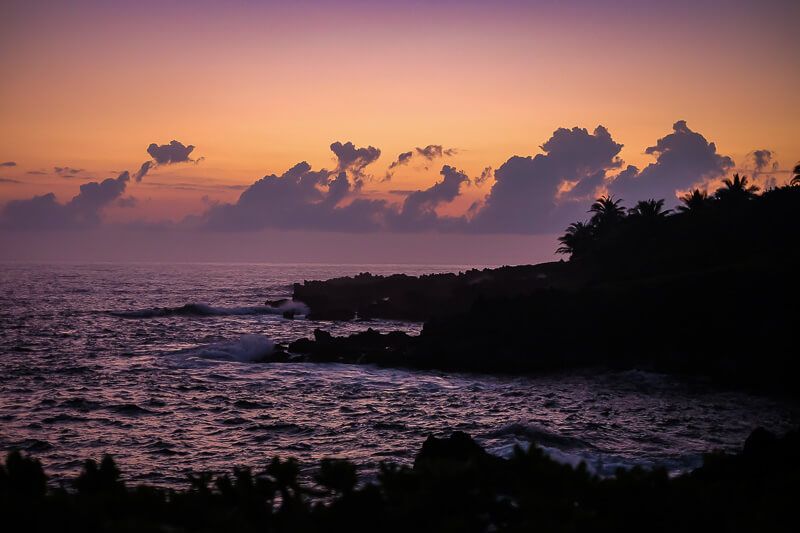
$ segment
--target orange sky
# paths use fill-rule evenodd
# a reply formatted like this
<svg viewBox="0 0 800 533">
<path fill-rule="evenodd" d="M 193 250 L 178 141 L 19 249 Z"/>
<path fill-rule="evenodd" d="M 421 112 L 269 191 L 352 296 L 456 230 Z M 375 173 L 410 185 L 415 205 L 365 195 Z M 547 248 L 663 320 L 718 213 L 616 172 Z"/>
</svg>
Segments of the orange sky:
<svg viewBox="0 0 800 533">
<path fill-rule="evenodd" d="M 438 179 L 442 161 L 476 176 L 486 166 L 499 167 L 510 155 L 534 155 L 557 127 L 606 125 L 616 141 L 624 144 L 623 160 L 642 167 L 653 159 L 642 153 L 681 119 L 717 145 L 718 150 L 743 166 L 747 153 L 760 147 L 774 150 L 783 168 L 800 161 L 800 139 L 796 134 L 800 116 L 800 61 L 796 49 L 796 2 L 696 2 L 654 3 L 602 2 L 415 3 L 315 2 L 289 6 L 245 2 L 158 3 L 72 2 L 60 4 L 4 1 L 0 37 L 0 161 L 16 161 L 17 167 L 0 167 L 0 177 L 23 183 L 0 182 L 0 203 L 52 191 L 63 201 L 76 193 L 81 183 L 137 167 L 147 159 L 146 145 L 177 140 L 194 145 L 203 162 L 158 169 L 127 191 L 140 201 L 135 208 L 109 208 L 110 220 L 173 220 L 202 211 L 208 201 L 233 201 L 240 192 L 223 186 L 249 184 L 264 174 L 279 173 L 305 159 L 315 168 L 335 166 L 328 145 L 335 140 L 379 147 L 383 156 L 367 170 L 380 177 L 398 153 L 432 143 L 460 149 L 456 156 L 424 166 L 418 161 L 401 169 L 390 183 L 368 182 L 366 194 L 426 187 Z M 50 172 L 55 165 L 86 169 L 77 178 L 65 179 Z M 467 191 L 459 210 L 488 192 L 488 185 Z"/>
</svg>

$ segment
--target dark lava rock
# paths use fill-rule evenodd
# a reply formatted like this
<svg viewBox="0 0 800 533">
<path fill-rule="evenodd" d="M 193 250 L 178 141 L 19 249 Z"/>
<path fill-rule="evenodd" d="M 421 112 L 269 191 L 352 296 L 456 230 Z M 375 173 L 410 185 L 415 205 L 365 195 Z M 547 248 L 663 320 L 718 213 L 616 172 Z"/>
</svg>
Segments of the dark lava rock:
<svg viewBox="0 0 800 533">
<path fill-rule="evenodd" d="M 276 308 L 281 306 L 292 301 L 293 300 L 286 298 L 282 298 L 284 299 L 271 300 L 267 300 L 264 305 L 267 306 Z"/>
<path fill-rule="evenodd" d="M 371 363 L 392 364 L 397 362 L 411 345 L 414 338 L 403 332 L 392 332 L 384 334 L 372 329 L 345 337 L 334 337 L 330 333 L 318 328 L 314 330 L 314 339 L 300 339 L 289 344 L 288 349 L 290 353 L 302 355 L 307 361 L 330 361 L 354 363 Z"/>
</svg>

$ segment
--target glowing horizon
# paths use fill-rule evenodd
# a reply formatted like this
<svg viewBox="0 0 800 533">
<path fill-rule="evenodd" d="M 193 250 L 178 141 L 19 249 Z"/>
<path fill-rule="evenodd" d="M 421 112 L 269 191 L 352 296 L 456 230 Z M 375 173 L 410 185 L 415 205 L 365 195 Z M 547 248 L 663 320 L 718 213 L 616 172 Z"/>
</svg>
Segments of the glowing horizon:
<svg viewBox="0 0 800 533">
<path fill-rule="evenodd" d="M 559 128 L 606 128 L 621 148 L 616 156 L 641 170 L 657 159 L 647 152 L 681 120 L 715 146 L 716 153 L 733 161 L 724 172 L 762 173 L 781 183 L 800 158 L 800 144 L 795 133 L 800 117 L 800 71 L 792 45 L 800 8 L 793 2 L 570 2 L 428 2 L 346 2 L 255 3 L 241 2 L 152 3 L 76 2 L 53 5 L 35 2 L 7 2 L 0 10 L 3 19 L 11 22 L 0 37 L 4 81 L 0 88 L 0 161 L 17 164 L 0 168 L 0 206 L 52 192 L 62 204 L 78 194 L 82 184 L 136 171 L 147 158 L 146 146 L 175 140 L 196 146 L 193 156 L 205 158 L 200 162 L 155 167 L 141 183 L 130 183 L 123 197 L 136 199 L 104 207 L 101 218 L 105 223 L 177 222 L 219 203 L 235 203 L 243 189 L 267 174 L 281 175 L 303 160 L 315 170 L 336 168 L 337 160 L 328 147 L 333 141 L 381 149 L 381 156 L 364 168 L 369 178 L 342 203 L 358 198 L 383 199 L 400 206 L 410 190 L 425 190 L 441 180 L 442 165 L 451 165 L 474 181 L 487 166 L 497 170 L 513 156 L 535 156 Z M 438 214 L 461 215 L 490 195 L 493 179 L 463 187 L 456 198 L 435 205 Z M 452 155 L 427 159 L 421 156 L 395 168 L 391 181 L 382 179 L 400 154 L 430 145 L 456 149 Z M 755 168 L 755 150 L 769 150 L 769 167 Z M 625 167 L 606 169 L 611 177 Z"/>
</svg>

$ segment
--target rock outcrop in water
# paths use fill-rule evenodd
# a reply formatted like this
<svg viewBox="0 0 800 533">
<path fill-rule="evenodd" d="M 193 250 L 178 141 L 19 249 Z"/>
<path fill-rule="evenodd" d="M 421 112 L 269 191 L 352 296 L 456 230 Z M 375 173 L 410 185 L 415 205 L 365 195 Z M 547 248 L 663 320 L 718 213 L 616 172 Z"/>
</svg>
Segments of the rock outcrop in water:
<svg viewBox="0 0 800 533">
<path fill-rule="evenodd" d="M 364 332 L 354 334 L 347 337 L 334 337 L 330 333 L 315 328 L 313 340 L 307 339 L 300 339 L 289 344 L 288 351 L 295 354 L 301 354 L 316 362 L 336 362 L 372 364 L 402 364 L 403 358 L 412 346 L 414 338 L 403 332 L 398 331 L 382 334 L 370 328 Z"/>
<path fill-rule="evenodd" d="M 800 475 L 800 435 L 796 431 L 780 437 L 758 429 L 747 439 L 742 453 L 732 455 L 717 453 L 706 456 L 702 468 L 678 477 L 668 477 L 666 470 L 619 470 L 614 477 L 602 479 L 590 474 L 582 464 L 576 468 L 555 462 L 534 445 L 526 451 L 518 448 L 509 460 L 490 455 L 463 432 L 443 439 L 428 437 L 411 467 L 384 463 L 377 478 L 359 484 L 356 466 L 344 460 L 324 459 L 310 483 L 301 479 L 297 462 L 275 458 L 262 469 L 239 468 L 231 475 L 192 474 L 187 490 L 171 491 L 146 486 L 128 487 L 110 456 L 98 463 L 89 460 L 70 489 L 50 487 L 39 462 L 14 451 L 0 468 L 0 513 L 8 530 L 43 531 L 384 531 L 389 532 L 432 531 L 794 531 L 796 498 Z"/>
<path fill-rule="evenodd" d="M 478 270 L 474 269 L 459 274 L 449 273 L 414 276 L 400 274 L 389 276 L 380 276 L 364 273 L 351 277 L 336 278 L 325 281 L 306 281 L 294 285 L 293 298 L 308 305 L 311 311 L 308 318 L 324 320 L 349 320 L 354 318 L 367 319 L 373 318 L 424 321 L 436 316 L 468 310 L 477 299 L 491 296 L 496 297 L 513 296 L 543 288 L 564 287 L 573 283 L 568 269 L 563 261 L 543 264 Z"/>
<path fill-rule="evenodd" d="M 295 285 L 295 296 L 310 305 L 312 317 L 341 317 L 425 319 L 425 325 L 419 338 L 381 337 L 371 334 L 376 346 L 373 352 L 361 336 L 335 340 L 318 333 L 316 340 L 295 342 L 289 349 L 311 360 L 334 360 L 439 369 L 496 372 L 530 372 L 599 365 L 620 368 L 640 368 L 708 376 L 729 383 L 795 389 L 798 378 L 796 325 L 800 320 L 800 234 L 800 186 L 786 186 L 757 195 L 745 190 L 724 189 L 711 198 L 698 193 L 687 198 L 685 210 L 667 217 L 657 202 L 643 202 L 627 213 L 612 199 L 599 199 L 591 222 L 572 226 L 562 240 L 571 257 L 568 262 L 416 277 L 363 275 Z"/>
</svg>

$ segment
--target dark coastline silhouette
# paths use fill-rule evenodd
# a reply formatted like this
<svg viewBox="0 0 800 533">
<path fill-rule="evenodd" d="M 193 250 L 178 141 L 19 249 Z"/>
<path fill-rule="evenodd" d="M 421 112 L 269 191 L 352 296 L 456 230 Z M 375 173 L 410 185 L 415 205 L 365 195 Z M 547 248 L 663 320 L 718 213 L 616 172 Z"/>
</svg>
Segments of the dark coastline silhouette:
<svg viewBox="0 0 800 533">
<path fill-rule="evenodd" d="M 465 433 L 456 432 L 447 438 L 428 437 L 411 467 L 383 462 L 376 479 L 359 481 L 355 466 L 343 459 L 324 459 L 311 481 L 301 478 L 298 462 L 274 458 L 262 469 L 236 468 L 232 475 L 190 474 L 186 490 L 168 490 L 147 486 L 128 487 L 110 456 L 99 462 L 87 460 L 80 476 L 70 486 L 48 487 L 46 474 L 37 460 L 13 451 L 0 468 L 0 511 L 7 531 L 528 531 L 793 531 L 796 526 L 795 501 L 800 470 L 800 435 L 796 430 L 780 438 L 762 429 L 755 430 L 738 454 L 711 453 L 700 468 L 678 477 L 668 477 L 666 470 L 620 469 L 614 477 L 600 478 L 588 472 L 583 462 L 575 468 L 551 460 L 534 444 L 527 451 L 517 448 L 508 460 L 488 454 Z"/>
<path fill-rule="evenodd" d="M 397 318 L 426 320 L 420 337 L 371 331 L 338 339 L 318 330 L 313 340 L 301 339 L 276 352 L 275 359 L 329 361 L 486 372 L 536 372 L 587 366 L 646 369 L 712 377 L 724 383 L 793 392 L 798 378 L 796 325 L 800 316 L 800 279 L 796 276 L 800 262 L 800 189 L 797 178 L 789 185 L 761 192 L 737 173 L 712 195 L 698 189 L 686 195 L 675 211 L 665 210 L 663 200 L 641 201 L 626 211 L 621 200 L 604 196 L 591 205 L 589 220 L 570 225 L 560 240 L 559 252 L 569 255 L 569 261 L 415 277 L 363 275 L 294 285 L 294 297 L 309 305 L 312 317 L 339 320 L 358 318 Z"/>
</svg>

